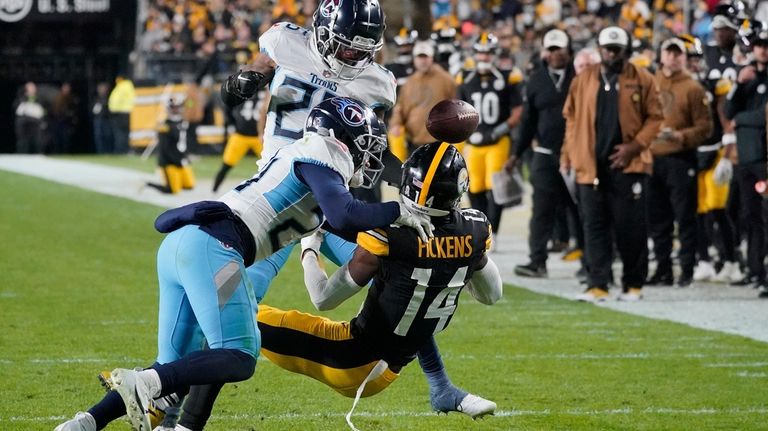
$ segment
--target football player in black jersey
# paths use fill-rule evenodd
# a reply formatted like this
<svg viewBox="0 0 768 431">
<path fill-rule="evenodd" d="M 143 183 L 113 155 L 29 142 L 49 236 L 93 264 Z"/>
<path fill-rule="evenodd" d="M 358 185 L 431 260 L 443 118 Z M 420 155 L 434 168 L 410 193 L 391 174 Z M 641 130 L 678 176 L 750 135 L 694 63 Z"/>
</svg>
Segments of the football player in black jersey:
<svg viewBox="0 0 768 431">
<path fill-rule="evenodd" d="M 384 65 L 394 76 L 397 81 L 398 88 L 404 83 L 408 76 L 412 74 L 414 70 L 412 53 L 414 45 L 418 38 L 418 31 L 403 27 L 394 39 L 396 47 L 396 56 L 393 62 Z"/>
<path fill-rule="evenodd" d="M 403 26 L 394 40 L 396 47 L 396 56 L 393 62 L 385 64 L 385 67 L 392 73 L 396 80 L 397 84 L 396 91 L 399 98 L 399 89 L 415 71 L 413 63 L 413 49 L 415 44 L 418 39 L 418 32 L 415 30 L 410 30 Z M 404 134 L 395 135 L 393 134 L 388 134 L 388 140 L 390 148 L 393 154 L 401 160 L 405 160 L 408 155 L 408 148 Z M 388 110 L 384 115 L 384 120 L 387 125 L 392 115 L 392 110 Z"/>
<path fill-rule="evenodd" d="M 169 98 L 167 106 L 167 119 L 160 127 L 158 133 L 158 166 L 165 180 L 165 184 L 160 184 L 149 182 L 145 185 L 157 189 L 163 193 L 174 194 L 183 189 L 190 190 L 195 186 L 195 178 L 187 154 L 187 132 L 189 124 L 182 116 L 183 99 Z"/>
<path fill-rule="evenodd" d="M 433 143 L 418 148 L 405 163 L 400 195 L 403 202 L 412 212 L 428 215 L 435 226 L 434 237 L 425 242 L 409 230 L 389 227 L 357 234 L 358 246 L 351 260 L 329 277 L 319 265 L 317 254 L 322 236 L 303 242 L 302 262 L 305 272 L 305 283 L 314 304 L 320 310 L 331 309 L 372 282 L 362 309 L 350 322 L 338 322 L 297 311 L 285 311 L 263 305 L 259 307 L 258 322 L 262 337 L 262 354 L 280 367 L 315 378 L 347 397 L 371 396 L 383 390 L 396 379 L 400 370 L 415 358 L 420 348 L 448 325 L 457 307 L 459 294 L 464 287 L 479 301 L 490 306 L 502 296 L 501 278 L 497 267 L 486 254 L 491 242 L 489 222 L 480 211 L 459 208 L 461 197 L 468 187 L 467 168 L 462 156 L 451 144 Z M 496 404 L 469 394 L 461 401 L 460 410 L 475 418 L 494 412 Z"/>
<path fill-rule="evenodd" d="M 735 159 L 735 137 L 733 128 L 728 120 L 724 118 L 723 109 L 725 97 L 736 80 L 739 67 L 734 60 L 734 53 L 737 41 L 739 27 L 747 16 L 743 2 L 738 1 L 722 1 L 713 11 L 712 29 L 714 38 L 704 48 L 704 57 L 708 71 L 705 86 L 716 96 L 714 106 L 718 107 L 722 128 L 717 123 L 716 137 L 722 142 L 724 153 L 718 164 L 729 169 L 720 169 L 720 171 L 732 169 L 730 159 Z M 738 204 L 740 192 L 737 182 L 727 178 L 730 185 L 728 193 L 726 210 L 734 226 L 733 240 L 734 244 L 739 243 L 742 236 L 742 222 Z M 743 260 L 736 247 L 736 260 Z M 734 269 L 733 273 L 738 276 L 740 272 Z M 725 281 L 732 280 L 729 276 Z"/>
<path fill-rule="evenodd" d="M 687 33 L 676 36 L 685 42 L 688 59 L 688 69 L 705 88 L 710 101 L 711 114 L 713 119 L 713 132 L 705 142 L 697 148 L 697 176 L 698 188 L 697 211 L 697 262 L 693 276 L 694 281 L 713 281 L 729 283 L 743 278 L 736 258 L 732 222 L 725 210 L 729 191 L 729 181 L 717 182 L 714 173 L 717 166 L 723 163 L 727 163 L 727 159 L 723 162 L 725 151 L 723 147 L 723 124 L 730 123 L 721 115 L 726 96 L 732 87 L 732 82 L 722 76 L 718 79 L 708 79 L 707 67 L 704 58 L 704 49 L 700 39 Z M 709 245 L 718 244 L 718 254 L 722 265 L 718 273 L 709 253 Z M 719 241 L 712 241 L 716 232 L 719 236 Z"/>
<path fill-rule="evenodd" d="M 498 45 L 496 37 L 488 33 L 482 33 L 473 47 L 476 64 L 475 69 L 457 76 L 458 98 L 472 104 L 480 115 L 480 121 L 476 131 L 471 135 L 464 150 L 468 167 L 470 179 L 469 197 L 472 207 L 485 213 L 491 222 L 494 234 L 499 230 L 502 208 L 495 203 L 491 194 L 492 187 L 491 180 L 492 176 L 503 169 L 504 164 L 509 157 L 511 143 L 509 133 L 519 122 L 522 114 L 522 100 L 520 86 L 522 79 L 522 74 L 517 68 L 510 71 L 500 71 L 494 66 Z"/>
</svg>

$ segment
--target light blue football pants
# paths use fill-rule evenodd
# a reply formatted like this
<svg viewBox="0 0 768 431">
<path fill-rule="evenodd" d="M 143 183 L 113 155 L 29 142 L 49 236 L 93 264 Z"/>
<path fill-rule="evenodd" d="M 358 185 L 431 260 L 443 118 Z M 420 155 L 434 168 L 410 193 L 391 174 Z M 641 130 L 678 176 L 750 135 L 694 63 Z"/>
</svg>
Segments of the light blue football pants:
<svg viewBox="0 0 768 431">
<path fill-rule="evenodd" d="M 163 241 L 158 251 L 157 260 L 159 285 L 158 362 L 162 364 L 176 360 L 193 351 L 201 350 L 206 342 L 210 348 L 237 349 L 258 358 L 260 347 L 260 335 L 255 319 L 258 304 L 241 255 L 194 225 L 188 225 L 168 234 Z"/>
</svg>

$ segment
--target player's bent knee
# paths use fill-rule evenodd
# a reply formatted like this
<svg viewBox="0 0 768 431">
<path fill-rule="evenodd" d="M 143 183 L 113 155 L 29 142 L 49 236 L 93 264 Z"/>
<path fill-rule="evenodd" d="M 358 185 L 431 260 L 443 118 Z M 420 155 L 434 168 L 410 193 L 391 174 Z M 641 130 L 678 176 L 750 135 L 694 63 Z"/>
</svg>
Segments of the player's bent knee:
<svg viewBox="0 0 768 431">
<path fill-rule="evenodd" d="M 225 351 L 231 355 L 231 360 L 225 381 L 232 382 L 243 381 L 249 379 L 255 372 L 256 361 L 258 356 L 258 350 L 255 354 L 241 350 L 233 349 L 225 349 Z"/>
</svg>

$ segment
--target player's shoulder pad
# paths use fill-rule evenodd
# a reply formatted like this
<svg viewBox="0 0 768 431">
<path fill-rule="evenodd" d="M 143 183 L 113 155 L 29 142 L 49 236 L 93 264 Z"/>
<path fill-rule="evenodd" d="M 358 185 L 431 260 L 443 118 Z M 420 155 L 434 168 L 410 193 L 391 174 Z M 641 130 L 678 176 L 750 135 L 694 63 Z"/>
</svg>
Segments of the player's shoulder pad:
<svg viewBox="0 0 768 431">
<path fill-rule="evenodd" d="M 163 123 L 158 128 L 158 133 L 166 133 L 170 131 L 170 127 L 167 124 Z"/>
<path fill-rule="evenodd" d="M 482 212 L 473 208 L 464 208 L 459 210 L 461 215 L 466 219 L 483 223 L 489 223 L 486 215 Z"/>
<path fill-rule="evenodd" d="M 464 71 L 461 71 L 455 75 L 454 79 L 456 84 L 459 85 L 463 84 L 464 80 Z"/>
<path fill-rule="evenodd" d="M 476 69 L 461 69 L 456 75 L 457 79 L 461 79 L 461 82 L 457 81 L 456 83 L 459 85 L 467 85 L 477 76 Z"/>
<path fill-rule="evenodd" d="M 726 78 L 721 78 L 716 82 L 714 92 L 715 96 L 719 97 L 728 94 L 733 86 L 732 81 Z"/>
<path fill-rule="evenodd" d="M 354 174 L 354 166 L 353 161 L 348 149 L 343 144 L 332 138 L 321 136 L 313 133 L 306 135 L 298 140 L 287 148 L 292 148 L 299 154 L 294 154 L 295 160 L 307 163 L 311 163 L 327 167 L 340 174 L 344 182 L 347 184 Z"/>
<path fill-rule="evenodd" d="M 507 79 L 507 83 L 512 85 L 521 83 L 523 80 L 523 75 L 522 71 L 518 68 L 517 67 L 513 67 L 508 73 Z"/>
<path fill-rule="evenodd" d="M 275 24 L 268 30 L 259 37 L 258 41 L 261 52 L 266 52 L 266 54 L 280 65 L 279 57 L 287 55 L 294 55 L 298 51 L 293 47 L 298 46 L 302 46 L 306 43 L 306 39 L 310 37 L 310 31 L 295 24 L 287 22 L 280 22 Z"/>
<path fill-rule="evenodd" d="M 484 240 L 485 244 L 485 249 L 489 250 L 491 246 L 491 240 L 492 236 L 491 229 L 491 224 L 484 213 L 475 209 L 469 208 L 459 210 L 462 217 L 474 223 L 476 227 L 473 228 L 473 232 L 487 232 L 487 236 Z"/>
<path fill-rule="evenodd" d="M 381 75 L 383 80 L 387 84 L 384 89 L 386 89 L 385 98 L 390 104 L 390 106 L 384 106 L 386 110 L 392 109 L 396 101 L 397 87 L 397 80 L 392 72 L 388 69 L 382 65 L 378 63 L 373 63 L 369 68 L 374 69 L 377 74 Z M 372 106 L 372 108 L 377 108 L 377 106 Z"/>
<path fill-rule="evenodd" d="M 389 256 L 389 245 L 388 236 L 386 230 L 381 228 L 375 229 L 363 232 L 359 232 L 356 240 L 358 245 L 367 251 L 377 256 Z"/>
</svg>

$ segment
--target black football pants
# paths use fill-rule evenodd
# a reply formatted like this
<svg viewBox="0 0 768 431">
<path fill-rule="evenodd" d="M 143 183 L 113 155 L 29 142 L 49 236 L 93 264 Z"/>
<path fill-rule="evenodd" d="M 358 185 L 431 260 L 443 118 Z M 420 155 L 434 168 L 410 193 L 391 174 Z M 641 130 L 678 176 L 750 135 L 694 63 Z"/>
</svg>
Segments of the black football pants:
<svg viewBox="0 0 768 431">
<path fill-rule="evenodd" d="M 533 205 L 531 218 L 529 224 L 529 256 L 532 263 L 540 266 L 545 265 L 548 256 L 547 243 L 552 236 L 558 210 L 565 212 L 572 209 L 575 214 L 579 214 L 575 204 L 571 198 L 559 170 L 559 159 L 551 155 L 534 152 L 532 158 L 530 166 L 530 180 L 533 187 Z M 583 247 L 583 234 L 580 223 L 576 223 L 578 227 L 574 235 L 580 248 Z"/>
<path fill-rule="evenodd" d="M 762 280 L 767 276 L 763 262 L 765 255 L 765 218 L 763 210 L 763 199 L 755 190 L 755 182 L 766 180 L 766 162 L 748 164 L 739 164 L 734 167 L 734 178 L 739 188 L 739 210 L 745 222 L 743 228 L 747 237 L 747 259 L 749 275 Z"/>
<path fill-rule="evenodd" d="M 588 286 L 606 289 L 611 277 L 612 251 L 612 242 L 614 237 L 623 267 L 622 283 L 625 288 L 640 288 L 644 283 L 648 272 L 647 223 L 647 174 L 625 174 L 616 170 L 606 170 L 600 177 L 598 185 L 578 184 L 577 189 L 584 230 L 586 260 L 588 264 Z"/>
<path fill-rule="evenodd" d="M 675 220 L 678 226 L 678 237 L 680 242 L 679 263 L 683 274 L 692 275 L 695 263 L 697 232 L 696 219 L 698 188 L 695 159 L 687 160 L 672 156 L 663 156 L 654 158 L 653 173 L 649 181 L 649 221 L 649 233 L 654 243 L 654 252 L 657 262 L 657 273 L 672 273 L 672 264 L 671 257 Z"/>
</svg>

